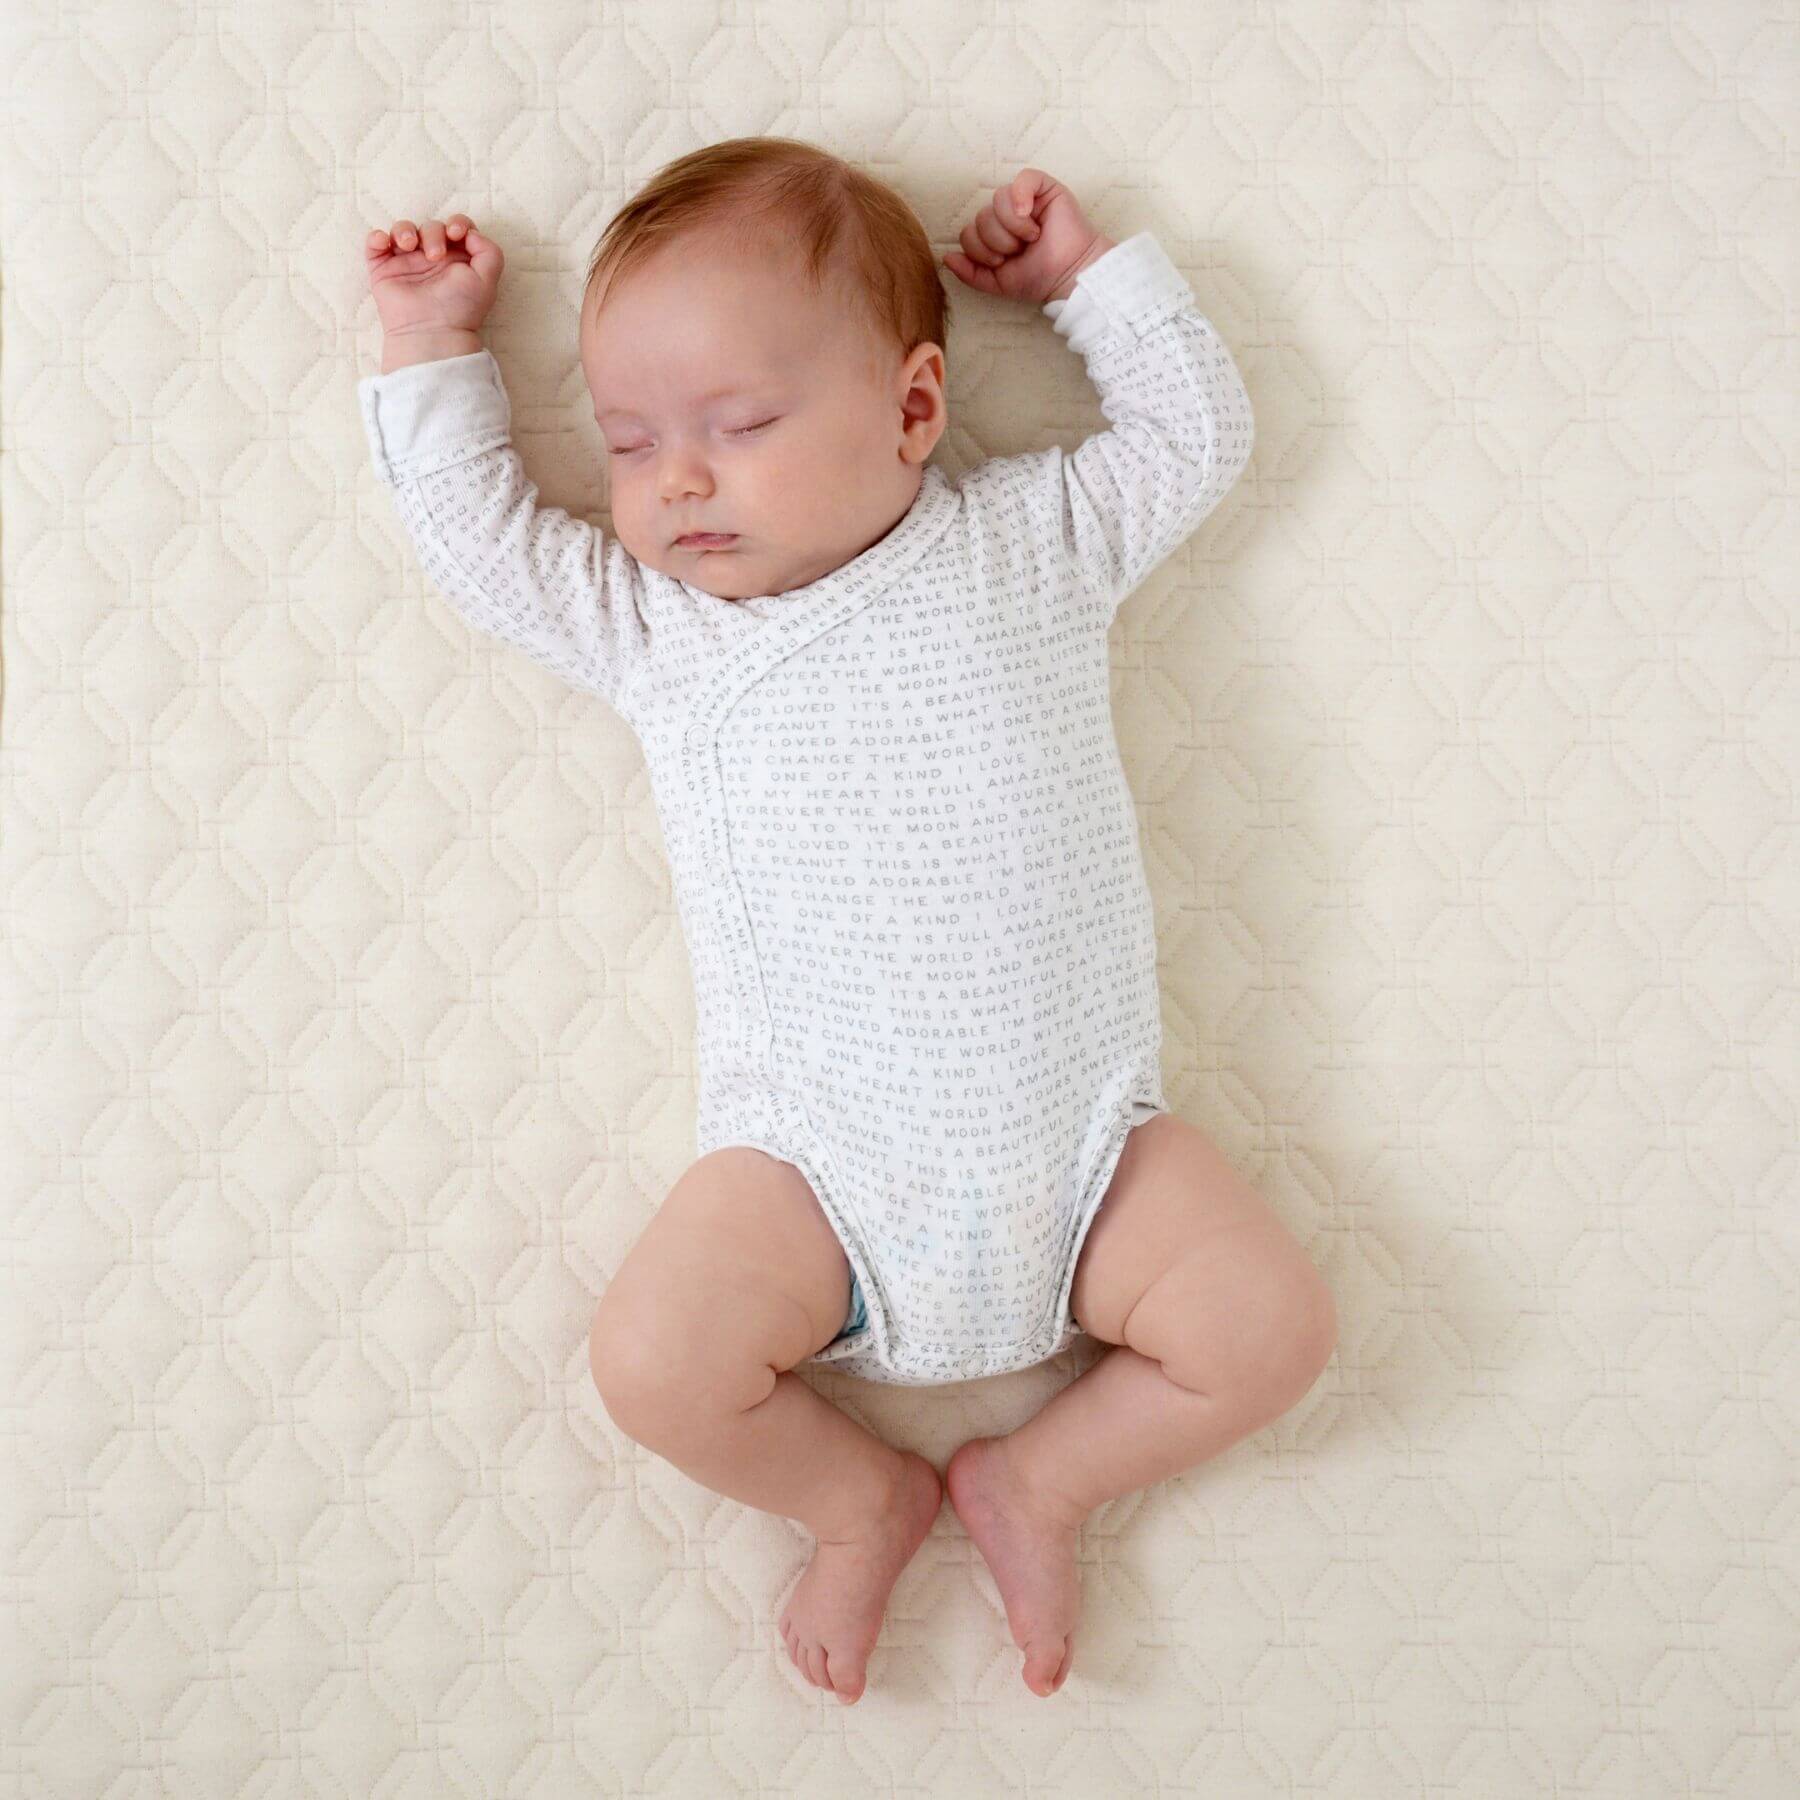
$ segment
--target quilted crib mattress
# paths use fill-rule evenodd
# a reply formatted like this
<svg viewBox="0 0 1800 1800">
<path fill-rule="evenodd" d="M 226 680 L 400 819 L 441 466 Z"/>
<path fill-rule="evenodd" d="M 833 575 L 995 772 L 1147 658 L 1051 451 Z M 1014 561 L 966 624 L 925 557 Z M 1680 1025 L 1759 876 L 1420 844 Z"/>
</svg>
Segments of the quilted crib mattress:
<svg viewBox="0 0 1800 1800">
<path fill-rule="evenodd" d="M 5 1031 L 0 1789 L 24 1795 L 329 1793 L 1782 1794 L 1794 1792 L 1795 1538 L 1800 688 L 1792 646 L 1795 31 L 1749 1 L 1564 10 L 1208 9 L 1153 5 L 892 14 L 781 6 L 5 11 L 0 217 L 0 1030 Z M 711 1495 L 614 1432 L 589 1384 L 585 1336 L 596 1298 L 694 1149 L 693 999 L 645 768 L 621 719 L 456 620 L 420 572 L 368 467 L 354 385 L 376 362 L 359 238 L 369 224 L 467 209 L 509 249 L 489 345 L 507 372 L 519 445 L 548 501 L 605 519 L 572 331 L 586 250 L 636 183 L 693 144 L 762 128 L 823 141 L 906 191 L 941 249 L 1018 165 L 1065 178 L 1114 238 L 1153 228 L 1243 369 L 1258 423 L 1252 466 L 1206 527 L 1124 603 L 1110 635 L 1115 710 L 1157 913 L 1166 1097 L 1256 1181 L 1333 1283 L 1339 1355 L 1301 1407 L 1207 1465 L 1102 1509 L 1083 1534 L 1084 1612 L 1070 1681 L 1049 1703 L 1026 1691 L 991 1581 L 948 1506 L 896 1590 L 862 1704 L 839 1709 L 778 1652 L 774 1622 L 811 1546 L 797 1526 Z M 1097 430 L 1093 390 L 1041 318 L 953 287 L 947 470 Z M 933 1456 L 1021 1421 L 1102 1352 L 1084 1339 L 1038 1368 L 944 1388 L 877 1387 L 820 1366 L 807 1378 L 881 1434 Z"/>
</svg>

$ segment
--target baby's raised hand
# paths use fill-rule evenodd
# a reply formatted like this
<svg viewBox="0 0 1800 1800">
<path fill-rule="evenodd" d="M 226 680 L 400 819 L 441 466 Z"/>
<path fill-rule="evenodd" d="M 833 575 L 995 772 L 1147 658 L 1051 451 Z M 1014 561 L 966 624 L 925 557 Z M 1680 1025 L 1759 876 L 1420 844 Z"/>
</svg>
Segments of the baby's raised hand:
<svg viewBox="0 0 1800 1800">
<path fill-rule="evenodd" d="M 481 233 L 465 215 L 458 212 L 445 221 L 430 218 L 421 229 L 409 219 L 397 220 L 391 230 L 373 229 L 365 237 L 365 259 L 370 285 L 384 330 L 390 334 L 438 330 L 478 331 L 493 304 L 504 263 L 501 247 Z"/>
<path fill-rule="evenodd" d="M 1067 297 L 1080 270 L 1115 246 L 1088 222 L 1070 190 L 1043 171 L 1027 167 L 994 193 L 994 198 L 960 234 L 963 251 L 946 253 L 942 262 L 967 285 L 985 293 L 1036 304 Z"/>
</svg>

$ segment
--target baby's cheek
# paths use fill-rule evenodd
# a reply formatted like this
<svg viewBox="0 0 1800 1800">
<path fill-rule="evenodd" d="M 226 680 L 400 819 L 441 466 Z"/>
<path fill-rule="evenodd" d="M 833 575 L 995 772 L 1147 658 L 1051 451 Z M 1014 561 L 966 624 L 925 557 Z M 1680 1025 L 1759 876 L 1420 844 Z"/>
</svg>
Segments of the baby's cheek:
<svg viewBox="0 0 1800 1800">
<path fill-rule="evenodd" d="M 647 540 L 637 508 L 628 496 L 621 496 L 615 488 L 613 504 L 613 524 L 615 534 L 626 550 L 638 561 L 646 560 L 645 553 L 653 548 Z"/>
</svg>

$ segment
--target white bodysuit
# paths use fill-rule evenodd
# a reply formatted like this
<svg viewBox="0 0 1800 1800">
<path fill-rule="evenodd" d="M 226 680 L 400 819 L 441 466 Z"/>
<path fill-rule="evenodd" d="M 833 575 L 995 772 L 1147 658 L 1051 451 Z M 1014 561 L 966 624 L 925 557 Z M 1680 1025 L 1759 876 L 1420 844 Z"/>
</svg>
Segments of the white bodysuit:
<svg viewBox="0 0 1800 1800">
<path fill-rule="evenodd" d="M 1253 442 L 1249 398 L 1231 357 L 1155 238 L 1144 231 L 1107 251 L 1045 315 L 1083 358 L 1111 427 L 1080 445 L 984 461 L 955 482 L 929 463 L 913 505 L 885 536 L 830 574 L 780 595 L 725 600 L 638 563 L 609 532 L 537 501 L 514 447 L 500 368 L 486 349 L 362 379 L 357 388 L 371 453 L 428 574 L 466 621 L 612 704 L 642 743 L 695 982 L 699 1153 L 746 1144 L 793 1164 L 808 1181 L 860 1284 L 868 1324 L 812 1358 L 874 1381 L 922 1386 L 989 1376 L 1041 1363 L 1077 1335 L 1069 1304 L 1076 1259 L 1132 1124 L 1165 1108 L 1153 915 L 1132 801 L 1112 729 L 1107 629 L 1120 601 L 1214 509 L 1245 465 Z"/>
</svg>

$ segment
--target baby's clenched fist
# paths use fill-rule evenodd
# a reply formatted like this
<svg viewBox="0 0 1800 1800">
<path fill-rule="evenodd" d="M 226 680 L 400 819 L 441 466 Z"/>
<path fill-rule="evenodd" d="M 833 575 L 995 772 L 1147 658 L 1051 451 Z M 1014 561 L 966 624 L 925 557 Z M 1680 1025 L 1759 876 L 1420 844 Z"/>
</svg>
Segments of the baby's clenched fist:
<svg viewBox="0 0 1800 1800">
<path fill-rule="evenodd" d="M 1069 188 L 1045 172 L 1029 166 L 993 193 L 993 198 L 961 233 L 962 250 L 945 254 L 943 264 L 965 284 L 984 293 L 1035 304 L 1068 297 L 1080 272 L 1116 245 L 1090 224 Z"/>
<path fill-rule="evenodd" d="M 457 213 L 446 220 L 428 219 L 422 228 L 409 219 L 398 219 L 389 230 L 373 229 L 365 237 L 365 263 L 379 318 L 388 337 L 438 333 L 471 334 L 478 332 L 493 304 L 505 261 L 499 245 L 479 231 L 465 214 Z"/>
</svg>

